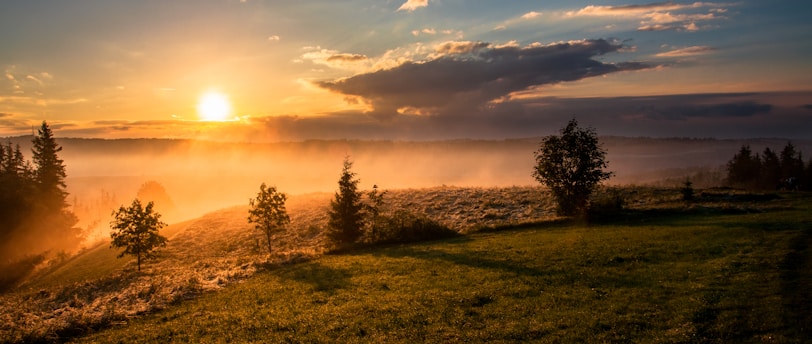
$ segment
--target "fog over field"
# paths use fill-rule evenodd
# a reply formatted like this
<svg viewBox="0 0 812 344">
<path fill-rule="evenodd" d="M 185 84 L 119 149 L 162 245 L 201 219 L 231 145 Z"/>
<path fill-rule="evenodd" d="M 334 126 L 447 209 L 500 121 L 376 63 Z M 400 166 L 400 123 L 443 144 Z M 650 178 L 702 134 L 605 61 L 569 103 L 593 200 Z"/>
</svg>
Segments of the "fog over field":
<svg viewBox="0 0 812 344">
<path fill-rule="evenodd" d="M 335 191 L 343 160 L 348 155 L 354 162 L 353 169 L 361 180 L 360 189 L 369 189 L 374 185 L 387 189 L 424 188 L 444 185 L 456 186 L 493 187 L 538 185 L 530 175 L 534 161 L 533 155 L 541 139 L 535 138 L 504 140 L 461 140 L 424 142 L 320 140 L 282 143 L 228 143 L 190 140 L 136 139 L 111 140 L 62 138 L 58 141 L 64 148 L 61 154 L 67 168 L 69 200 L 85 227 L 97 220 L 103 226 L 107 220 L 94 218 L 108 216 L 114 206 L 129 204 L 145 181 L 155 181 L 162 184 L 177 208 L 176 212 L 165 212 L 165 219 L 171 222 L 196 217 L 207 212 L 235 205 L 245 205 L 250 197 L 254 197 L 261 182 L 277 186 L 282 193 L 295 194 Z M 788 141 L 783 139 L 728 140 L 674 138 L 670 139 L 602 137 L 601 141 L 608 154 L 609 170 L 616 172 L 609 184 L 635 184 L 661 182 L 665 178 L 683 178 L 699 168 L 712 169 L 724 165 L 743 144 L 749 144 L 756 153 L 767 147 L 779 149 Z M 812 152 L 812 141 L 796 141 L 792 142 L 800 152 Z M 29 150 L 30 137 L 16 137 L 11 142 L 22 144 L 24 150 Z"/>
</svg>

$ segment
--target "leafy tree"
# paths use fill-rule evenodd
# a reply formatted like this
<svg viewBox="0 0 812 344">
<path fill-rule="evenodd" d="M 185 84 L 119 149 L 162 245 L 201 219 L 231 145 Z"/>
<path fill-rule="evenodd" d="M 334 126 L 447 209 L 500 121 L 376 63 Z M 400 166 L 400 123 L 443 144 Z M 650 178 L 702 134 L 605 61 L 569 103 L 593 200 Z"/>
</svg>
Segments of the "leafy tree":
<svg viewBox="0 0 812 344">
<path fill-rule="evenodd" d="M 261 231 L 266 235 L 269 254 L 272 254 L 271 241 L 271 236 L 276 232 L 284 230 L 285 226 L 290 223 L 290 219 L 286 211 L 285 203 L 287 198 L 285 194 L 277 192 L 276 186 L 266 187 L 266 183 L 262 183 L 256 199 L 249 199 L 249 206 L 250 204 L 248 223 L 254 223 L 256 229 Z"/>
<path fill-rule="evenodd" d="M 380 192 L 377 185 L 373 185 L 372 190 L 367 193 L 368 202 L 363 206 L 368 217 L 366 237 L 368 242 L 374 242 L 378 240 L 380 235 L 380 231 L 382 224 L 385 219 L 381 212 L 383 211 L 384 203 L 384 197 L 387 191 Z"/>
<path fill-rule="evenodd" d="M 351 171 L 352 163 L 347 156 L 344 160 L 342 173 L 338 183 L 340 187 L 330 205 L 327 235 L 334 242 L 340 244 L 354 243 L 360 237 L 364 219 L 363 212 L 363 205 L 361 201 L 361 194 L 358 190 L 359 179 L 355 179 L 355 173 Z"/>
<path fill-rule="evenodd" d="M 62 147 L 57 143 L 50 128 L 47 123 L 43 121 L 38 133 L 34 138 L 32 151 L 35 168 L 35 177 L 38 187 L 41 199 L 49 209 L 55 210 L 67 207 L 66 199 L 67 195 L 65 182 L 66 176 L 64 161 L 58 157 L 58 153 L 62 151 Z"/>
<path fill-rule="evenodd" d="M 156 209 L 160 210 L 164 217 L 170 219 L 169 222 L 178 213 L 176 205 L 174 203 L 164 187 L 156 181 L 147 181 L 140 187 L 136 194 L 136 197 L 143 202 L 153 202 Z"/>
<path fill-rule="evenodd" d="M 117 256 L 120 258 L 127 254 L 136 256 L 137 260 L 138 271 L 140 271 L 142 259 L 143 260 L 153 257 L 155 249 L 166 245 L 167 239 L 157 232 L 167 224 L 160 221 L 160 214 L 153 210 L 154 203 L 150 202 L 144 208 L 139 200 L 136 198 L 128 208 L 122 206 L 112 214 L 114 218 L 110 224 L 112 230 L 111 235 L 111 248 L 125 247 L 125 250 Z"/>
<path fill-rule="evenodd" d="M 535 153 L 536 164 L 534 168 L 533 175 L 539 182 L 547 186 L 551 191 L 558 205 L 558 213 L 566 216 L 583 215 L 589 204 L 589 199 L 596 186 L 602 181 L 611 177 L 613 173 L 602 170 L 608 165 L 605 157 L 606 153 L 600 146 L 594 129 L 580 128 L 576 120 L 572 118 L 564 129 L 560 130 L 560 136 L 552 135 L 547 137 L 542 141 L 539 149 Z"/>
</svg>

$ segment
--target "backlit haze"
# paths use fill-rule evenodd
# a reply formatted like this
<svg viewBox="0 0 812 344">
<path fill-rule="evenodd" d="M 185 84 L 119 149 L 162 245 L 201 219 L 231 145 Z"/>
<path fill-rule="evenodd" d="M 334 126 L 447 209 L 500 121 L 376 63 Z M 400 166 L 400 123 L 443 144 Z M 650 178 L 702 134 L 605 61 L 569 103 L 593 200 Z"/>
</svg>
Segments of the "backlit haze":
<svg viewBox="0 0 812 344">
<path fill-rule="evenodd" d="M 263 182 L 290 194 L 334 191 L 344 157 L 351 156 L 363 190 L 376 184 L 385 189 L 461 186 L 485 187 L 539 184 L 530 176 L 540 136 L 552 134 L 574 117 L 603 136 L 614 184 L 637 183 L 680 177 L 699 168 L 711 174 L 745 142 L 758 151 L 769 145 L 777 150 L 790 138 L 807 154 L 812 153 L 812 6 L 800 1 L 672 2 L 490 1 L 433 0 L 273 1 L 251 0 L 140 1 L 77 0 L 71 1 L 15 0 L 0 2 L 0 136 L 20 144 L 30 159 L 30 136 L 45 119 L 64 148 L 69 200 L 83 227 L 94 228 L 98 237 L 107 237 L 110 210 L 130 202 L 143 184 L 152 181 L 162 184 L 178 209 L 157 209 L 170 221 L 191 218 L 209 211 L 247 203 Z M 730 139 L 725 141 L 625 139 L 621 137 L 692 137 Z M 778 138 L 753 142 L 744 138 Z"/>
<path fill-rule="evenodd" d="M 189 138 L 228 141 L 272 142 L 317 139 L 374 139 L 395 140 L 494 139 L 533 137 L 551 134 L 574 116 L 603 135 L 736 138 L 753 137 L 811 138 L 812 130 L 812 5 L 800 1 L 672 2 L 618 1 L 463 1 L 459 0 L 329 1 L 198 0 L 192 1 L 73 1 L 15 0 L 0 2 L 0 136 L 31 135 L 31 128 L 46 119 L 59 137 L 118 138 Z"/>
</svg>

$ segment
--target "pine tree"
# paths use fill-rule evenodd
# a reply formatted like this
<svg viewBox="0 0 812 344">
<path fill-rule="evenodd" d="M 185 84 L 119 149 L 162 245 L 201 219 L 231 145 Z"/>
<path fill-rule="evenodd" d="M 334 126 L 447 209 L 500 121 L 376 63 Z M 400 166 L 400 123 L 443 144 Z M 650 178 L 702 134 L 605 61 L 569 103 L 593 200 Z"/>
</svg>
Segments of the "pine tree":
<svg viewBox="0 0 812 344">
<path fill-rule="evenodd" d="M 758 154 L 753 155 L 749 145 L 743 145 L 740 150 L 727 164 L 727 170 L 728 174 L 727 181 L 730 185 L 739 187 L 752 188 L 756 186 L 761 172 L 761 160 Z"/>
<path fill-rule="evenodd" d="M 762 152 L 761 165 L 761 172 L 759 176 L 760 181 L 759 186 L 760 189 L 769 190 L 775 190 L 779 185 L 781 181 L 781 170 L 780 161 L 777 154 L 768 147 Z"/>
<path fill-rule="evenodd" d="M 796 151 L 794 145 L 789 141 L 780 154 L 781 174 L 782 179 L 786 187 L 790 189 L 796 189 L 799 187 L 800 181 L 804 173 L 804 164 L 802 154 Z"/>
<path fill-rule="evenodd" d="M 342 245 L 354 243 L 359 238 L 362 233 L 363 219 L 361 194 L 358 190 L 358 186 L 359 180 L 354 178 L 356 174 L 351 171 L 352 163 L 347 156 L 343 164 L 343 170 L 339 182 L 339 190 L 336 192 L 334 200 L 331 201 L 329 216 L 327 236 L 335 243 Z"/>
<path fill-rule="evenodd" d="M 67 176 L 65 168 L 64 161 L 58 157 L 58 153 L 62 151 L 62 147 L 57 143 L 50 128 L 44 120 L 37 134 L 33 140 L 33 146 L 32 150 L 35 169 L 35 179 L 37 184 L 39 198 L 48 209 L 52 211 L 62 210 L 67 207 L 66 198 L 67 196 L 65 180 Z"/>
</svg>

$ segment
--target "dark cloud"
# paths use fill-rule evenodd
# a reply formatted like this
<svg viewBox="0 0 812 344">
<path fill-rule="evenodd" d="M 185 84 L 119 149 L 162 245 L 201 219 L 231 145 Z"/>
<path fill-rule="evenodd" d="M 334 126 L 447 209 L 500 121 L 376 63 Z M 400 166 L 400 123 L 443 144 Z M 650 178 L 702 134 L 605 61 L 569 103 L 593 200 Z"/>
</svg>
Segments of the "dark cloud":
<svg viewBox="0 0 812 344">
<path fill-rule="evenodd" d="M 692 117 L 747 117 L 762 114 L 767 114 L 772 110 L 773 106 L 769 104 L 763 104 L 750 101 L 745 102 L 716 104 L 704 105 L 705 104 L 689 105 L 657 106 L 655 105 L 647 106 L 641 110 L 640 114 L 651 119 L 668 120 L 685 120 Z"/>
<path fill-rule="evenodd" d="M 622 44 L 601 39 L 548 45 L 533 45 L 525 47 L 511 46 L 495 46 L 487 43 L 455 42 L 438 46 L 436 58 L 423 62 L 406 62 L 394 68 L 363 74 L 340 80 L 318 82 L 318 86 L 340 93 L 364 98 L 372 104 L 377 115 L 390 117 L 396 114 L 398 109 L 407 108 L 432 109 L 434 113 L 445 114 L 455 110 L 476 108 L 488 102 L 531 87 L 581 79 L 616 72 L 651 68 L 649 64 L 637 62 L 610 63 L 598 61 L 593 58 L 622 49 Z"/>
<path fill-rule="evenodd" d="M 802 108 L 812 110 L 812 104 L 806 104 L 801 106 Z"/>
</svg>

